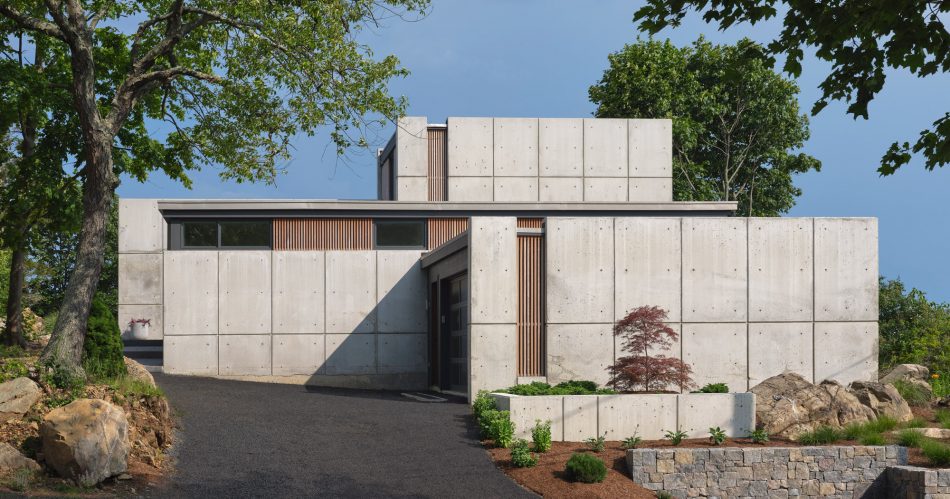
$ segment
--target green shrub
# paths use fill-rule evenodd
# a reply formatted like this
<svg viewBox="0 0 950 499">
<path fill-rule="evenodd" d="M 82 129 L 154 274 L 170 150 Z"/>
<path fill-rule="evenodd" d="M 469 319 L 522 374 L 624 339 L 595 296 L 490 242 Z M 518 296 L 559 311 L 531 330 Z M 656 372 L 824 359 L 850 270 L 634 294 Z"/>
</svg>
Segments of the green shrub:
<svg viewBox="0 0 950 499">
<path fill-rule="evenodd" d="M 804 445 L 821 445 L 834 443 L 844 438 L 843 432 L 830 426 L 821 426 L 813 431 L 800 435 L 797 440 L 800 443 Z"/>
<path fill-rule="evenodd" d="M 868 433 L 861 436 L 859 440 L 862 445 L 870 445 L 877 446 L 884 445 L 887 443 L 883 435 L 879 433 Z"/>
<path fill-rule="evenodd" d="M 531 467 L 535 466 L 538 462 L 538 458 L 534 456 L 530 450 L 529 443 L 523 439 L 517 439 L 512 443 L 511 450 L 511 459 L 513 465 L 520 468 Z"/>
<path fill-rule="evenodd" d="M 749 437 L 753 443 L 758 444 L 763 444 L 769 441 L 769 436 L 768 432 L 764 429 L 756 429 L 750 433 Z"/>
<path fill-rule="evenodd" d="M 83 366 L 88 375 L 97 378 L 114 378 L 126 374 L 126 369 L 123 357 L 123 345 L 120 332 L 116 318 L 101 295 L 97 295 L 93 301 L 88 320 L 86 336 L 83 347 Z"/>
<path fill-rule="evenodd" d="M 723 444 L 726 440 L 726 436 L 725 432 L 719 426 L 709 428 L 710 437 L 710 442 L 714 445 L 718 446 Z"/>
<path fill-rule="evenodd" d="M 696 393 L 729 393 L 729 389 L 726 383 L 711 383 L 706 385 L 699 389 Z"/>
<path fill-rule="evenodd" d="M 877 433 L 883 433 L 894 430 L 898 427 L 899 423 L 897 420 L 889 416 L 883 415 L 872 421 L 867 423 L 866 422 L 866 427 L 869 431 Z"/>
<path fill-rule="evenodd" d="M 920 448 L 923 454 L 933 465 L 940 466 L 945 466 L 950 465 L 950 446 L 935 440 L 925 438 L 921 443 Z"/>
<path fill-rule="evenodd" d="M 23 362 L 17 359 L 9 359 L 4 361 L 0 365 L 0 383 L 20 377 L 28 376 L 29 372 L 28 366 Z"/>
<path fill-rule="evenodd" d="M 601 452 L 605 450 L 606 444 L 606 433 L 601 436 L 593 437 L 586 439 L 585 442 L 588 448 L 595 452 Z"/>
<path fill-rule="evenodd" d="M 936 420 L 942 427 L 946 429 L 950 429 L 950 409 L 938 409 L 935 413 Z"/>
<path fill-rule="evenodd" d="M 566 395 L 582 395 L 611 394 L 615 393 L 613 390 L 605 388 L 598 388 L 595 382 L 582 380 L 573 380 L 560 383 L 556 385 L 552 386 L 547 383 L 538 381 L 527 384 L 517 385 L 505 389 L 495 390 L 497 392 L 523 396 Z"/>
<path fill-rule="evenodd" d="M 927 421 L 919 417 L 915 417 L 906 422 L 902 425 L 906 428 L 923 428 L 928 425 Z"/>
<path fill-rule="evenodd" d="M 657 492 L 656 497 L 658 499 L 673 499 L 674 496 L 670 493 L 665 491 L 661 491 Z"/>
<path fill-rule="evenodd" d="M 490 409 L 483 412 L 480 424 L 483 437 L 493 440 L 497 447 L 507 448 L 511 445 L 515 430 L 513 422 L 510 419 L 509 411 L 501 411 Z"/>
<path fill-rule="evenodd" d="M 898 444 L 906 447 L 915 448 L 919 447 L 925 438 L 922 433 L 919 432 L 912 429 L 906 429 L 899 432 L 897 436 L 897 442 Z"/>
<path fill-rule="evenodd" d="M 686 436 L 686 433 L 683 431 L 666 431 L 665 436 L 666 439 L 669 439 L 674 446 L 678 446 Z"/>
<path fill-rule="evenodd" d="M 473 415 L 478 423 L 481 419 L 482 413 L 487 410 L 495 410 L 497 407 L 495 399 L 491 397 L 488 391 L 482 390 L 477 393 L 472 405 Z"/>
<path fill-rule="evenodd" d="M 623 449 L 636 449 L 642 441 L 641 437 L 637 435 L 632 436 L 628 437 L 622 441 L 621 445 Z"/>
<path fill-rule="evenodd" d="M 929 405 L 931 394 L 923 387 L 917 384 L 904 380 L 895 380 L 893 385 L 910 406 L 921 407 Z"/>
<path fill-rule="evenodd" d="M 548 383 L 542 382 L 534 382 L 527 384 L 516 385 L 503 390 L 499 390 L 499 391 L 515 395 L 528 396 L 546 395 L 550 393 L 552 387 Z"/>
<path fill-rule="evenodd" d="M 164 393 L 160 388 L 145 381 L 127 376 L 120 376 L 110 381 L 109 386 L 118 394 L 124 397 L 129 398 L 156 397 L 164 397 Z"/>
<path fill-rule="evenodd" d="M 595 456 L 584 453 L 574 453 L 567 462 L 565 471 L 570 480 L 586 483 L 597 483 L 601 482 L 606 478 L 607 472 L 607 468 L 604 462 Z"/>
<path fill-rule="evenodd" d="M 41 381 L 48 386 L 60 389 L 73 391 L 81 389 L 85 384 L 82 378 L 73 374 L 70 370 L 62 367 L 53 363 L 47 363 L 42 366 L 43 369 L 40 376 Z"/>
<path fill-rule="evenodd" d="M 934 373 L 938 378 L 932 378 L 931 383 L 932 388 L 934 396 L 942 398 L 950 396 L 950 380 L 942 376 L 938 373 Z"/>
<path fill-rule="evenodd" d="M 532 438 L 535 452 L 543 453 L 549 451 L 552 445 L 551 426 L 551 421 L 549 420 L 542 422 L 536 419 L 536 423 L 532 430 Z"/>
</svg>

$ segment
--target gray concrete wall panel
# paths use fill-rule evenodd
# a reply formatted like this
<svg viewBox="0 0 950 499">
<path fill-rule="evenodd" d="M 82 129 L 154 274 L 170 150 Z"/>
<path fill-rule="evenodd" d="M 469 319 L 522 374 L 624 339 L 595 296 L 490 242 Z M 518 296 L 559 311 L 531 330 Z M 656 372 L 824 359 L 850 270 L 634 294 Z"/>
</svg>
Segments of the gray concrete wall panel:
<svg viewBox="0 0 950 499">
<path fill-rule="evenodd" d="M 131 339 L 131 332 L 130 321 L 134 319 L 146 319 L 150 321 L 148 333 L 146 340 L 161 340 L 163 337 L 163 308 L 161 304 L 153 305 L 130 305 L 118 304 L 118 323 L 124 339 Z"/>
<path fill-rule="evenodd" d="M 494 177 L 494 201 L 499 202 L 538 202 L 538 186 L 539 182 L 537 177 Z"/>
<path fill-rule="evenodd" d="M 656 439 L 663 438 L 665 431 L 671 430 L 670 423 L 677 421 L 677 394 L 656 394 L 628 395 L 607 395 L 598 397 L 598 435 L 606 435 L 608 441 L 620 441 L 635 434 L 645 439 Z"/>
<path fill-rule="evenodd" d="M 581 177 L 583 173 L 584 149 L 584 130 L 583 119 L 541 118 L 539 122 L 539 174 L 543 177 Z"/>
<path fill-rule="evenodd" d="M 615 219 L 616 287 L 615 312 L 618 320 L 634 308 L 651 305 L 658 306 L 667 311 L 669 322 L 679 322 L 681 317 L 681 220 L 677 218 L 619 217 Z"/>
<path fill-rule="evenodd" d="M 161 252 L 165 246 L 164 231 L 165 221 L 158 209 L 157 199 L 119 199 L 119 206 L 118 249 L 119 253 L 132 252 Z"/>
<path fill-rule="evenodd" d="M 273 267 L 273 294 L 272 299 L 273 321 L 273 333 L 278 334 L 325 333 L 325 251 L 276 251 L 272 253 Z"/>
<path fill-rule="evenodd" d="M 878 315 L 878 228 L 876 219 L 864 218 L 844 218 L 830 219 L 816 218 L 815 223 L 815 319 L 821 321 L 877 321 Z"/>
<path fill-rule="evenodd" d="M 726 383 L 732 392 L 745 392 L 748 388 L 747 323 L 723 323 L 721 324 L 683 324 L 682 348 L 683 354 L 683 361 L 692 367 L 694 383 L 699 387 L 712 383 Z"/>
<path fill-rule="evenodd" d="M 400 201 L 428 201 L 428 179 L 425 177 L 399 177 L 397 185 L 396 198 Z"/>
<path fill-rule="evenodd" d="M 388 334 L 378 336 L 379 374 L 420 373 L 427 373 L 427 334 Z"/>
<path fill-rule="evenodd" d="M 855 380 L 878 380 L 878 322 L 820 322 L 815 324 L 815 380 L 819 382 L 825 380 L 834 380 L 846 385 Z"/>
<path fill-rule="evenodd" d="M 493 390 L 501 388 L 506 388 L 515 384 L 517 379 L 517 336 L 516 325 L 512 324 L 472 324 L 469 329 L 470 339 L 470 395 L 474 396 L 479 390 Z"/>
<path fill-rule="evenodd" d="M 326 373 L 330 375 L 353 374 L 376 374 L 376 335 L 350 334 L 326 334 Z"/>
<path fill-rule="evenodd" d="M 163 343 L 163 371 L 168 374 L 199 375 L 213 376 L 218 374 L 218 335 L 195 335 L 193 336 L 165 336 Z"/>
<path fill-rule="evenodd" d="M 668 119 L 629 119 L 628 124 L 629 171 L 631 177 L 672 177 L 672 121 Z"/>
<path fill-rule="evenodd" d="M 628 200 L 631 202 L 673 202 L 672 187 L 672 178 L 640 178 L 632 177 L 629 179 Z"/>
<path fill-rule="evenodd" d="M 490 202 L 493 198 L 493 179 L 490 177 L 462 177 L 450 176 L 447 181 L 448 187 L 448 200 L 455 202 Z"/>
<path fill-rule="evenodd" d="M 689 438 L 703 438 L 709 436 L 709 427 L 719 427 L 730 437 L 738 438 L 747 437 L 751 431 L 755 429 L 755 395 L 751 393 L 719 394 L 706 394 L 699 393 L 678 395 L 679 430 L 686 432 Z"/>
<path fill-rule="evenodd" d="M 271 251 L 221 251 L 219 257 L 219 334 L 269 334 L 271 330 Z M 222 360 L 222 370 L 225 367 Z"/>
<path fill-rule="evenodd" d="M 325 350 L 325 334 L 292 334 L 290 335 L 272 335 L 273 361 L 273 374 L 279 376 L 302 375 L 324 374 Z"/>
<path fill-rule="evenodd" d="M 598 437 L 598 397 L 594 395 L 563 396 L 563 415 L 564 441 L 582 442 L 589 438 Z"/>
<path fill-rule="evenodd" d="M 683 248 L 683 322 L 744 322 L 747 318 L 747 223 L 745 218 L 684 218 L 682 230 Z"/>
<path fill-rule="evenodd" d="M 571 218 L 549 217 L 546 223 L 546 251 L 547 319 L 549 323 L 611 323 L 614 318 L 614 231 L 612 218 Z"/>
<path fill-rule="evenodd" d="M 794 372 L 800 374 L 809 381 L 813 381 L 813 325 L 810 321 L 798 323 L 750 323 L 749 328 L 749 386 L 753 387 L 768 378 L 786 372 Z"/>
<path fill-rule="evenodd" d="M 427 291 L 425 275 L 419 261 L 421 252 L 410 250 L 377 251 L 377 311 L 378 333 L 402 333 L 425 332 L 427 328 L 427 316 L 426 309 Z"/>
<path fill-rule="evenodd" d="M 407 117 L 399 118 L 397 123 L 396 140 L 396 152 L 397 170 L 399 177 L 426 177 L 428 170 L 428 148 L 427 129 L 428 123 L 426 117 Z M 403 198 L 400 191 L 400 200 L 409 200 Z"/>
<path fill-rule="evenodd" d="M 472 217 L 469 231 L 470 243 L 470 323 L 475 324 L 515 324 L 517 317 L 517 238 L 516 217 Z"/>
<path fill-rule="evenodd" d="M 374 251 L 329 251 L 326 257 L 326 329 L 328 333 L 373 333 L 376 328 L 376 309 L 377 301 L 376 294 L 377 284 L 376 255 Z"/>
<path fill-rule="evenodd" d="M 813 220 L 806 218 L 749 218 L 749 311 L 750 321 L 811 321 L 813 316 Z"/>
<path fill-rule="evenodd" d="M 584 177 L 628 177 L 627 120 L 621 119 L 590 118 L 584 120 Z"/>
<path fill-rule="evenodd" d="M 547 380 L 552 384 L 573 380 L 590 380 L 603 386 L 609 379 L 607 368 L 613 364 L 615 356 L 612 324 L 549 324 L 547 328 Z"/>
<path fill-rule="evenodd" d="M 599 178 L 587 177 L 583 179 L 584 183 L 584 200 L 588 202 L 626 202 L 628 194 L 628 180 L 625 178 Z"/>
<path fill-rule="evenodd" d="M 447 135 L 448 145 L 448 169 L 450 176 L 482 176 L 489 177 L 493 175 L 493 118 L 449 117 L 447 121 L 448 131 Z M 459 200 L 450 196 L 453 201 Z"/>
<path fill-rule="evenodd" d="M 536 177 L 538 173 L 538 118 L 494 118 L 494 177 Z"/>
<path fill-rule="evenodd" d="M 584 194 L 583 179 L 578 177 L 561 177 L 547 178 L 543 177 L 539 179 L 539 201 L 544 202 L 583 202 Z"/>
<path fill-rule="evenodd" d="M 269 335 L 219 335 L 219 374 L 224 376 L 231 375 L 237 376 L 262 375 L 271 375 L 271 345 L 272 339 Z"/>
<path fill-rule="evenodd" d="M 214 251 L 169 251 L 164 253 L 164 277 L 165 335 L 205 335 L 218 333 L 218 253 Z M 214 369 L 217 370 L 217 342 L 214 343 L 215 360 Z M 166 338 L 166 353 L 168 343 Z"/>
<path fill-rule="evenodd" d="M 118 283 L 119 287 L 118 299 L 120 304 L 162 304 L 162 273 L 163 257 L 161 253 L 150 254 L 146 253 L 137 253 L 123 254 L 119 253 L 118 257 L 119 263 Z"/>
</svg>

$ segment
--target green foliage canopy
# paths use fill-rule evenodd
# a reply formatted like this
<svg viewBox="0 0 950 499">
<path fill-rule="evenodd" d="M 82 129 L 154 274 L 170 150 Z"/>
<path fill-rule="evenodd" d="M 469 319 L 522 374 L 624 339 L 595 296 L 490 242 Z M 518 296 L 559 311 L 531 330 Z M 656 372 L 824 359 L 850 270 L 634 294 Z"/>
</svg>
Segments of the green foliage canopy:
<svg viewBox="0 0 950 499">
<path fill-rule="evenodd" d="M 816 114 L 832 100 L 843 100 L 849 104 L 848 113 L 856 117 L 868 118 L 868 104 L 884 87 L 887 68 L 905 69 L 919 77 L 950 72 L 950 33 L 945 24 L 950 8 L 950 2 L 925 0 L 843 0 L 835 2 L 809 2 L 769 0 L 648 0 L 646 5 L 636 12 L 634 20 L 639 22 L 641 29 L 653 34 L 669 26 L 678 26 L 689 11 L 698 11 L 706 22 L 718 24 L 720 30 L 744 23 L 754 24 L 783 15 L 783 30 L 766 47 L 771 55 L 785 54 L 784 71 L 799 77 L 805 47 L 814 47 L 817 58 L 831 63 L 832 70 L 820 85 L 822 95 L 811 111 Z M 913 153 L 922 154 L 927 170 L 950 163 L 950 111 L 933 122 L 933 127 L 920 132 L 916 142 L 894 142 L 883 156 L 878 171 L 887 176 L 909 162 Z"/>
<path fill-rule="evenodd" d="M 625 118 L 670 118 L 673 122 L 674 199 L 682 201 L 739 201 L 739 214 L 746 216 L 776 216 L 789 211 L 802 191 L 793 185 L 794 174 L 820 169 L 820 161 L 808 155 L 794 152 L 809 138 L 808 118 L 800 113 L 797 101 L 798 86 L 775 73 L 759 47 L 745 39 L 734 45 L 714 45 L 701 38 L 688 47 L 676 47 L 668 41 L 639 41 L 608 57 L 609 65 L 601 80 L 589 89 L 590 99 L 597 105 L 595 116 Z"/>
<path fill-rule="evenodd" d="M 879 302 L 880 316 L 880 368 L 883 373 L 895 365 L 902 363 L 914 363 L 928 366 L 931 370 L 944 376 L 950 376 L 950 304 L 938 303 L 928 300 L 925 293 L 915 288 L 908 290 L 900 279 L 888 280 L 881 277 Z"/>
</svg>

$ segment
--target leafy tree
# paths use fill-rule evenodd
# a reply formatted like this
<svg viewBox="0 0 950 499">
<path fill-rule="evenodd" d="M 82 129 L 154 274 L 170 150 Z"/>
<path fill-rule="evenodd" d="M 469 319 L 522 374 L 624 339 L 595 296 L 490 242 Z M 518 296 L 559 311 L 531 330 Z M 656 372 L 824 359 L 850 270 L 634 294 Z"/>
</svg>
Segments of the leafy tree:
<svg viewBox="0 0 950 499">
<path fill-rule="evenodd" d="M 948 1 L 865 1 L 847 0 L 830 3 L 765 0 L 648 0 L 646 5 L 636 12 L 634 20 L 639 22 L 641 29 L 654 34 L 668 26 L 678 26 L 689 10 L 699 11 L 706 22 L 716 23 L 721 30 L 743 23 L 754 24 L 774 18 L 782 11 L 784 30 L 766 46 L 768 54 L 785 54 L 784 71 L 796 77 L 801 74 L 801 63 L 805 47 L 814 47 L 816 56 L 831 63 L 832 70 L 820 85 L 822 96 L 813 106 L 812 113 L 820 112 L 831 100 L 844 100 L 849 104 L 848 113 L 855 117 L 868 118 L 868 104 L 884 87 L 887 68 L 904 69 L 919 77 L 950 72 L 950 33 L 945 24 L 950 7 Z M 934 122 L 932 128 L 921 131 L 916 142 L 894 142 L 883 156 L 878 172 L 888 176 L 910 161 L 912 152 L 922 154 L 927 170 L 950 163 L 950 111 Z"/>
<path fill-rule="evenodd" d="M 806 154 L 789 152 L 802 147 L 809 134 L 807 117 L 799 113 L 796 85 L 776 74 L 757 46 L 747 39 L 733 46 L 714 45 L 701 38 L 688 47 L 677 48 L 668 41 L 640 41 L 608 56 L 609 66 L 600 81 L 589 89 L 590 99 L 597 105 L 596 117 L 669 118 L 673 121 L 674 198 L 683 201 L 739 201 L 738 212 L 745 216 L 776 216 L 789 210 L 801 192 L 793 183 L 794 174 L 820 169 L 820 161 Z"/>
<path fill-rule="evenodd" d="M 691 367 L 679 359 L 656 353 L 656 350 L 669 349 L 678 338 L 677 333 L 665 323 L 667 311 L 655 306 L 642 306 L 631 311 L 614 325 L 613 332 L 615 337 L 622 337 L 622 350 L 630 354 L 619 358 L 608 370 L 610 377 L 607 385 L 619 391 L 628 391 L 641 390 L 646 392 L 667 390 L 670 385 L 683 390 L 693 386 Z"/>
<path fill-rule="evenodd" d="M 222 176 L 239 181 L 272 181 L 290 152 L 289 140 L 300 133 L 311 134 L 320 126 L 330 125 L 338 153 L 354 143 L 364 144 L 364 128 L 402 114 L 406 102 L 389 97 L 386 86 L 391 77 L 405 74 L 393 55 L 376 60 L 370 50 L 356 40 L 363 26 L 405 10 L 418 11 L 426 7 L 426 0 L 331 0 L 247 2 L 164 0 L 46 0 L 13 0 L 0 3 L 0 16 L 6 20 L 6 36 L 13 30 L 29 32 L 37 43 L 64 50 L 70 63 L 68 84 L 82 145 L 82 220 L 74 270 L 50 341 L 42 360 L 76 374 L 83 374 L 80 363 L 87 316 L 101 273 L 109 213 L 121 172 L 143 181 L 156 168 L 189 185 L 187 171 L 205 165 L 222 165 Z M 147 126 L 153 120 L 163 120 L 172 129 L 163 140 Z"/>
<path fill-rule="evenodd" d="M 880 281 L 879 302 L 880 316 L 879 321 L 880 339 L 879 362 L 882 373 L 901 363 L 913 363 L 927 365 L 932 371 L 950 375 L 950 304 L 933 302 L 928 300 L 925 293 L 915 288 L 908 290 L 900 279 L 888 280 L 882 277 Z"/>
</svg>

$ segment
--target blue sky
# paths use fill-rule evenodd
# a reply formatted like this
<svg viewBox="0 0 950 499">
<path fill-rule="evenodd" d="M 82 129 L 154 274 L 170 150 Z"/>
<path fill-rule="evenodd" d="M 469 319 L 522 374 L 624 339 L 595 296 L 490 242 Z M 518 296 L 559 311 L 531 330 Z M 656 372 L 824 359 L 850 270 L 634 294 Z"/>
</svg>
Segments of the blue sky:
<svg viewBox="0 0 950 499">
<path fill-rule="evenodd" d="M 427 116 L 431 122 L 443 122 L 447 116 L 589 117 L 594 109 L 587 96 L 587 88 L 601 77 L 608 56 L 639 36 L 631 17 L 642 2 L 607 0 L 434 0 L 430 14 L 417 22 L 388 21 L 384 28 L 363 35 L 377 54 L 395 53 L 412 75 L 392 82 L 391 93 L 409 97 L 409 114 Z M 805 191 L 790 216 L 871 216 L 880 218 L 880 272 L 926 291 L 931 299 L 950 302 L 950 222 L 946 221 L 950 210 L 950 168 L 928 173 L 917 159 L 892 177 L 879 177 L 876 171 L 879 158 L 893 140 L 911 140 L 950 107 L 950 77 L 943 75 L 920 80 L 897 70 L 889 73 L 884 92 L 870 105 L 870 120 L 854 120 L 844 113 L 844 103 L 833 103 L 811 120 L 811 138 L 803 150 L 823 161 L 822 171 L 798 177 L 796 183 Z M 347 161 L 337 160 L 326 133 L 295 141 L 295 154 L 274 186 L 221 182 L 214 167 L 193 174 L 194 185 L 191 191 L 157 174 L 143 184 L 125 178 L 119 189 L 120 196 L 179 198 L 330 198 L 355 199 L 375 197 L 375 162 L 371 151 L 355 151 Z M 694 16 L 681 27 L 658 34 L 682 46 L 702 35 L 715 42 L 729 43 L 746 36 L 764 43 L 778 30 L 778 23 L 718 32 Z M 799 80 L 801 108 L 808 110 L 819 95 L 817 87 L 830 66 L 809 57 Z M 392 131 L 386 129 L 377 140 L 384 142 Z"/>
</svg>

